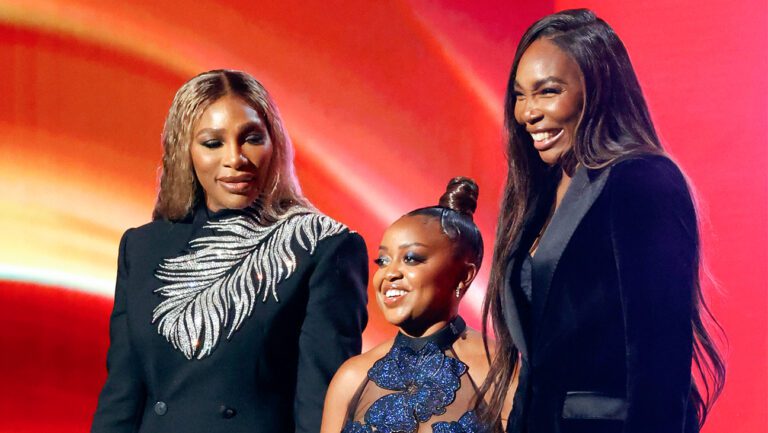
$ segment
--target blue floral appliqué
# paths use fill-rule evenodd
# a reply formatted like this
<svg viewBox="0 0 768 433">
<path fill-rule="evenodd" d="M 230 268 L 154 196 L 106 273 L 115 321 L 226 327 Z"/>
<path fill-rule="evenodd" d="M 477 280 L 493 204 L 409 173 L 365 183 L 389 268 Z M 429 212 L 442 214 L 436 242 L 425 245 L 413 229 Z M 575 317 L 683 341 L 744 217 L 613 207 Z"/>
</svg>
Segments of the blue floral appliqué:
<svg viewBox="0 0 768 433">
<path fill-rule="evenodd" d="M 342 430 L 341 433 L 373 433 L 373 431 L 369 425 L 365 425 L 356 421 L 348 423 Z"/>
<path fill-rule="evenodd" d="M 433 433 L 483 433 L 487 431 L 484 429 L 474 411 L 468 411 L 456 422 L 437 422 L 432 425 Z"/>
<path fill-rule="evenodd" d="M 395 392 L 380 398 L 371 405 L 364 416 L 366 424 L 373 426 L 376 432 L 386 433 L 401 432 L 416 432 L 419 423 L 426 422 L 431 416 L 445 413 L 446 407 L 454 401 L 456 393 L 460 386 L 460 377 L 467 371 L 467 366 L 457 359 L 446 356 L 434 343 L 429 342 L 417 352 L 406 346 L 396 346 L 383 358 L 377 361 L 369 371 L 368 378 L 382 388 Z"/>
</svg>

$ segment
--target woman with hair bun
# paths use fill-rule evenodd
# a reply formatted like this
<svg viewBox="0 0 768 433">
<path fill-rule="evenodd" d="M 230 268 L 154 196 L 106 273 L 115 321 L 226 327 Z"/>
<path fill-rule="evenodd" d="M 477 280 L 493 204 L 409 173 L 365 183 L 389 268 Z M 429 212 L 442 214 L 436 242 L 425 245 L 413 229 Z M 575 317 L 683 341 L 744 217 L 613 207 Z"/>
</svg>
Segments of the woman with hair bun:
<svg viewBox="0 0 768 433">
<path fill-rule="evenodd" d="M 160 190 L 151 223 L 126 231 L 120 243 L 114 307 L 110 322 L 110 345 L 107 357 L 108 374 L 92 425 L 92 433 L 318 432 L 320 426 L 323 398 L 330 378 L 345 359 L 361 352 L 361 335 L 366 322 L 367 254 L 362 238 L 340 223 L 318 212 L 303 196 L 294 173 L 292 148 L 276 107 L 265 88 L 251 76 L 240 71 L 214 70 L 196 76 L 180 87 L 169 109 L 162 138 L 164 152 Z"/>
<path fill-rule="evenodd" d="M 492 318 L 498 348 L 484 389 L 488 419 L 497 419 L 507 413 L 501 388 L 519 374 L 519 382 L 507 431 L 517 433 L 574 433 L 578 432 L 669 433 L 697 433 L 723 386 L 725 367 L 704 323 L 711 318 L 699 284 L 699 242 L 696 211 L 685 177 L 661 146 L 626 49 L 611 27 L 587 9 L 563 11 L 543 18 L 528 28 L 517 48 L 508 84 L 506 107 L 508 170 L 483 318 Z"/>
<path fill-rule="evenodd" d="M 397 337 L 345 362 L 332 380 L 326 400 L 321 433 L 403 432 L 472 433 L 491 431 L 476 417 L 478 385 L 485 379 L 488 367 L 481 333 L 469 328 L 458 314 L 458 306 L 480 268 L 483 254 L 482 237 L 472 218 L 477 203 L 478 187 L 471 179 L 459 177 L 450 181 L 438 205 L 414 210 L 401 217 L 385 230 L 379 249 L 373 281 L 377 304 L 388 322 L 400 328 Z"/>
</svg>

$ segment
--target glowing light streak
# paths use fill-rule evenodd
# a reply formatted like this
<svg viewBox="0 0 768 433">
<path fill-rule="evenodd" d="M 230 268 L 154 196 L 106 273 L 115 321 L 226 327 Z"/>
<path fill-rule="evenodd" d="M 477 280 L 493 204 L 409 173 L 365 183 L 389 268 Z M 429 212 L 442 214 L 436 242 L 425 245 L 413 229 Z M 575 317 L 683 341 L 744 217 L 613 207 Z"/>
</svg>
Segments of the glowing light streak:
<svg viewBox="0 0 768 433">
<path fill-rule="evenodd" d="M 96 43 L 131 53 L 173 70 L 182 72 L 186 75 L 201 69 L 178 49 L 170 50 L 160 42 L 162 38 L 155 38 L 143 28 L 134 25 L 123 17 L 111 16 L 107 8 L 101 9 L 86 7 L 72 3 L 65 6 L 60 2 L 52 1 L 27 1 L 22 5 L 18 3 L 0 2 L 0 20 L 14 24 L 56 33 L 66 34 L 74 38 Z"/>
<path fill-rule="evenodd" d="M 75 274 L 43 268 L 9 265 L 0 263 L 0 280 L 27 282 L 32 282 L 51 287 L 62 288 L 104 296 L 111 296 L 114 292 L 114 281 L 92 277 L 80 274 Z"/>
<path fill-rule="evenodd" d="M 364 167 L 363 165 L 343 160 L 342 155 L 335 156 L 332 152 L 328 152 L 329 146 L 320 140 L 300 138 L 294 141 L 296 148 L 303 154 L 311 159 L 317 168 L 325 172 L 334 178 L 343 178 L 338 182 L 338 186 L 344 189 L 345 194 L 339 194 L 359 202 L 375 216 L 379 225 L 386 227 L 402 215 L 402 206 L 395 205 L 396 200 L 382 193 L 383 188 L 372 188 L 377 182 L 371 179 L 369 172 L 364 173 L 358 167 Z"/>
<path fill-rule="evenodd" d="M 413 14 L 421 26 L 423 31 L 439 46 L 441 57 L 453 73 L 460 77 L 460 81 L 470 89 L 477 97 L 488 114 L 493 120 L 496 125 L 500 128 L 503 122 L 504 115 L 503 104 L 503 96 L 498 94 L 492 90 L 490 86 L 478 77 L 471 62 L 458 50 L 454 47 L 447 36 L 440 31 L 426 18 L 420 14 L 414 11 Z"/>
</svg>

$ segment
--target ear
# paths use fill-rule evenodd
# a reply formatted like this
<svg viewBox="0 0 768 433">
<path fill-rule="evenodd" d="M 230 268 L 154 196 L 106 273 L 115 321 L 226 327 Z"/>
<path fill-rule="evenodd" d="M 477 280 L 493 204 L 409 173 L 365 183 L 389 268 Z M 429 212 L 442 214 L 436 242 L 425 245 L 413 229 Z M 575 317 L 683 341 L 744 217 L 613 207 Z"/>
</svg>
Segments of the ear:
<svg viewBox="0 0 768 433">
<path fill-rule="evenodd" d="M 459 286 L 463 294 L 468 288 L 476 276 L 478 271 L 478 266 L 472 263 L 465 262 L 463 272 L 460 277 Z"/>
</svg>

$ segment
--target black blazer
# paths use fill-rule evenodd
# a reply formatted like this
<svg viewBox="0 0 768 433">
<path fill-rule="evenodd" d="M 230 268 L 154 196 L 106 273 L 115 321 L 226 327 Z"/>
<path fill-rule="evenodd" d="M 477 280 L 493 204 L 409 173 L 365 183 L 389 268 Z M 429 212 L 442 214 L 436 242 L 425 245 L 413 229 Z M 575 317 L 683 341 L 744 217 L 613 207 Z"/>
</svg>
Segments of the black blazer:
<svg viewBox="0 0 768 433">
<path fill-rule="evenodd" d="M 108 378 L 100 396 L 91 431 L 95 433 L 139 432 L 229 433 L 242 432 L 318 432 L 326 386 L 341 363 L 361 351 L 361 334 L 366 324 L 367 253 L 362 237 L 330 218 L 304 209 L 265 228 L 258 228 L 253 210 L 212 213 L 202 208 L 186 221 L 175 223 L 159 220 L 126 232 L 121 239 L 114 307 L 110 323 L 110 346 L 107 358 Z"/>
<path fill-rule="evenodd" d="M 532 261 L 532 302 L 527 303 L 519 286 L 521 263 L 545 221 L 552 202 L 552 195 L 545 195 L 527 219 L 506 268 L 506 288 L 503 294 L 503 310 L 507 326 L 522 358 L 520 383 L 508 424 L 508 432 L 548 433 L 569 432 L 681 433 L 699 431 L 694 408 L 690 401 L 692 346 L 691 312 L 698 266 L 698 240 L 696 215 L 685 179 L 673 162 L 662 156 L 647 156 L 619 162 L 602 170 L 577 169 L 572 182 L 541 240 Z"/>
</svg>

